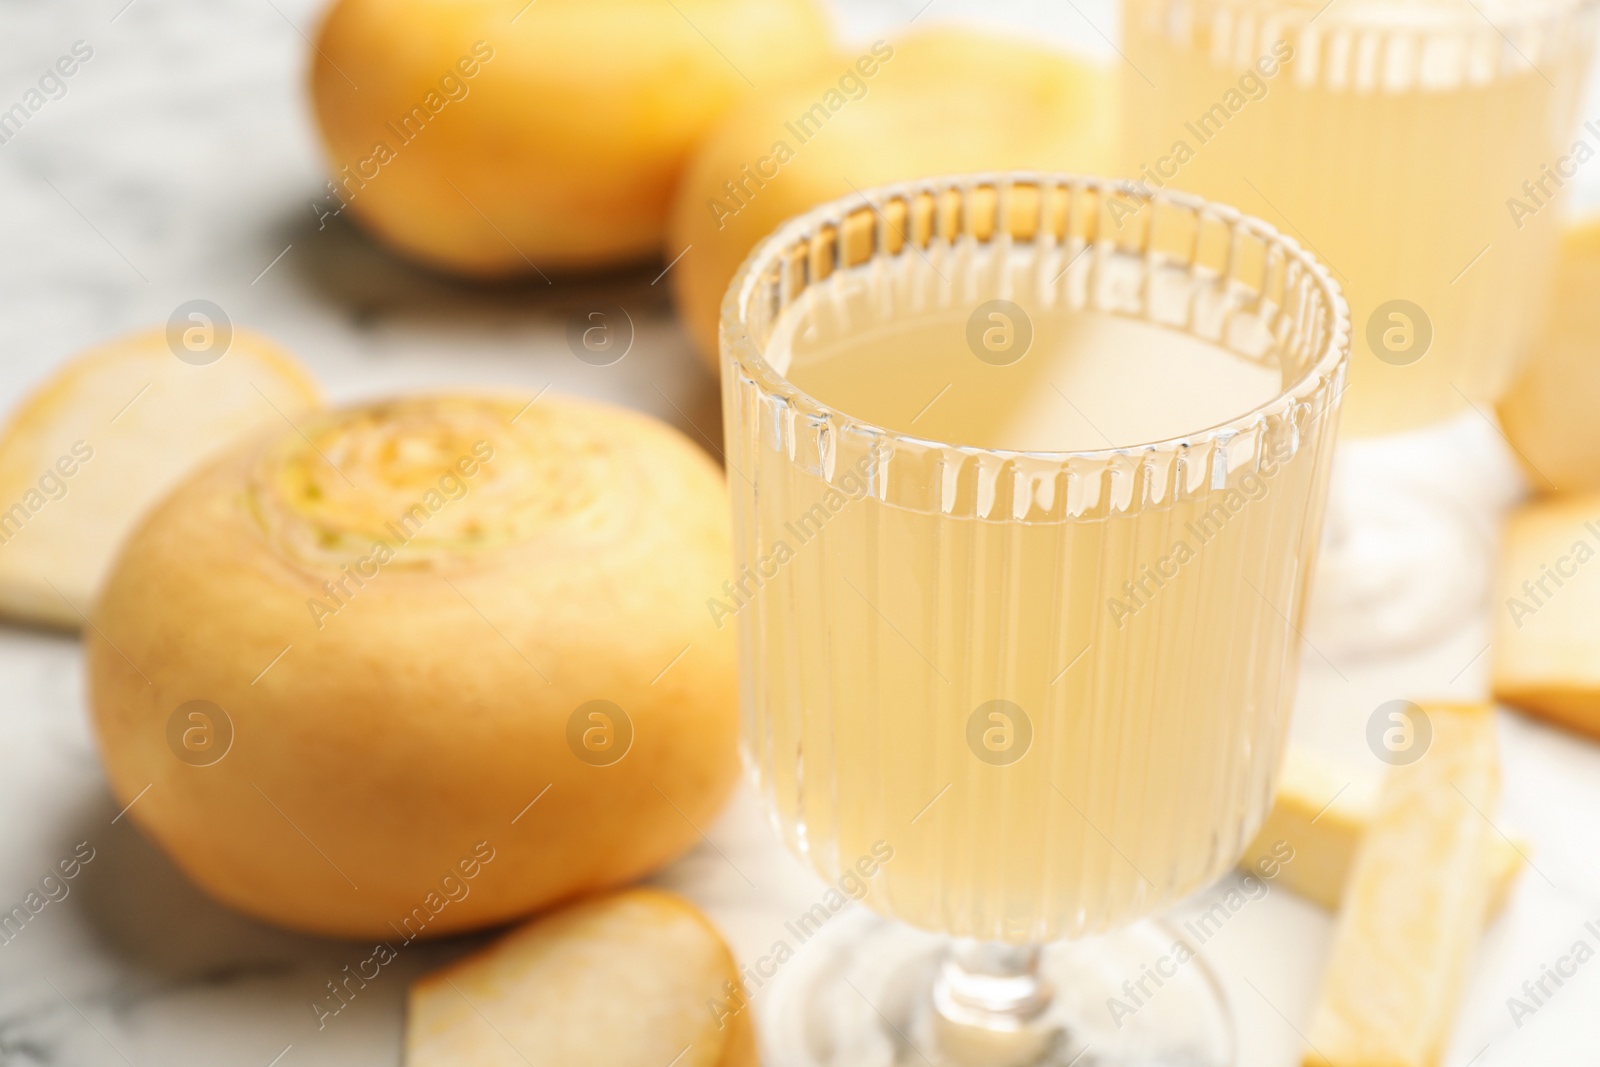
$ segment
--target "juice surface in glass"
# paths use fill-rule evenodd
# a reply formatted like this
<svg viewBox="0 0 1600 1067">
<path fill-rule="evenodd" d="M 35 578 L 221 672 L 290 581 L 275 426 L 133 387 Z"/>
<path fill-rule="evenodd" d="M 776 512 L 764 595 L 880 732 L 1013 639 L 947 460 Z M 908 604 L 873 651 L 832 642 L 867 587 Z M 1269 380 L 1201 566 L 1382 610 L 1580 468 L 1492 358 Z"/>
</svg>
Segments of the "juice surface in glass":
<svg viewBox="0 0 1600 1067">
<path fill-rule="evenodd" d="M 1286 360 L 1255 332 L 1246 355 L 1173 328 L 1077 305 L 1053 260 L 981 252 L 969 244 L 935 261 L 910 253 L 816 281 L 774 326 L 765 357 L 797 388 L 846 417 L 951 446 L 920 475 L 966 504 L 943 510 L 900 505 L 867 488 L 878 464 L 909 461 L 839 447 L 831 463 L 807 460 L 806 445 L 776 445 L 734 386 L 728 418 L 754 427 L 729 439 L 743 584 L 737 594 L 748 753 L 786 841 L 829 881 L 889 846 L 867 904 L 919 927 L 992 940 L 1040 942 L 1114 928 L 1180 898 L 1228 869 L 1260 822 L 1271 793 L 1300 647 L 1295 627 L 1318 522 L 1325 453 L 1309 444 L 1328 430 L 1316 417 L 1235 443 L 1258 458 L 1241 466 L 1213 453 L 1202 469 L 1150 471 L 1139 500 L 1115 500 L 1110 476 L 1061 477 L 1060 493 L 1102 493 L 1099 503 L 1069 517 L 995 505 L 1004 483 L 964 460 L 961 449 L 1106 450 L 1185 436 L 1245 415 L 1284 391 Z M 1199 477 L 1211 490 L 1161 501 L 1160 479 Z M 1130 263 L 1126 287 L 1138 290 L 1138 266 Z M 1013 361 L 1019 331 L 1032 339 Z"/>
<path fill-rule="evenodd" d="M 1124 0 L 1122 84 L 1126 113 L 1124 170 L 1149 188 L 1173 187 L 1232 204 L 1272 222 L 1316 252 L 1336 275 L 1351 305 L 1354 347 L 1343 430 L 1358 434 L 1391 433 L 1443 420 L 1474 403 L 1490 404 L 1510 386 L 1542 314 L 1559 222 L 1561 189 L 1600 147 L 1600 127 L 1578 129 L 1576 107 L 1593 45 L 1592 5 L 1583 0 L 1333 0 L 1332 4 L 1233 0 Z"/>
</svg>

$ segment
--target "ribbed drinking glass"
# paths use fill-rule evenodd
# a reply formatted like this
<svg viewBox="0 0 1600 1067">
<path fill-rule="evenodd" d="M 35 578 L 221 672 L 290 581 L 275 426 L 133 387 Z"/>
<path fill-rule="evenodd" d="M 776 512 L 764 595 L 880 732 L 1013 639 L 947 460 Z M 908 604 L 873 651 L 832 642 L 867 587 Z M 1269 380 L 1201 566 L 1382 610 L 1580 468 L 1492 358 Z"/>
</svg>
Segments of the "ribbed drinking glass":
<svg viewBox="0 0 1600 1067">
<path fill-rule="evenodd" d="M 890 924 L 854 921 L 846 942 L 807 952 L 775 1003 L 773 1062 L 1065 1062 L 1093 1045 L 1083 1064 L 1152 1062 L 1186 1049 L 1196 1063 L 1223 1062 L 1228 1041 L 1204 967 L 1191 960 L 1131 1026 L 1104 997 L 1175 943 L 1136 925 L 1220 877 L 1236 863 L 1268 807 L 1296 679 L 1306 582 L 1318 536 L 1349 339 L 1345 305 L 1326 269 L 1292 239 L 1225 206 L 1087 177 L 1014 174 L 914 182 L 831 203 L 785 225 L 749 257 L 725 300 L 722 329 L 724 407 L 737 571 L 720 610 L 739 631 L 746 758 L 785 842 L 825 880 L 864 890 L 873 912 L 954 939 L 953 949 Z"/>
</svg>

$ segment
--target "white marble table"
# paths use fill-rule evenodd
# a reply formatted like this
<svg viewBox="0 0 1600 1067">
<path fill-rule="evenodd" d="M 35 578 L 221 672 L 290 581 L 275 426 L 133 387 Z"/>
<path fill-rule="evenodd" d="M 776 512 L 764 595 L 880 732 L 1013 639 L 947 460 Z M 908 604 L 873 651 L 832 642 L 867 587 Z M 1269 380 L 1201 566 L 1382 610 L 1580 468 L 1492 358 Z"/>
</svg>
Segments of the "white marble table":
<svg viewBox="0 0 1600 1067">
<path fill-rule="evenodd" d="M 342 223 L 319 230 L 312 207 L 322 175 L 300 83 L 315 4 L 305 0 L 12 0 L 0 16 L 0 109 L 8 106 L 79 39 L 94 56 L 0 151 L 0 405 L 8 405 L 50 367 L 82 346 L 124 330 L 162 323 L 177 304 L 199 296 L 222 304 L 234 321 L 270 331 L 309 362 L 340 401 L 441 384 L 505 384 L 604 396 L 653 412 L 704 442 L 721 436 L 714 385 L 693 358 L 653 267 L 609 277 L 485 290 L 458 286 L 399 265 Z M 95 851 L 69 891 L 0 949 L 0 1065 L 397 1065 L 404 989 L 410 977 L 479 943 L 471 938 L 413 948 L 320 1032 L 308 1003 L 360 946 L 292 935 L 243 919 L 206 899 L 122 818 L 106 789 L 87 728 L 77 641 L 0 626 L 0 909 L 18 902 L 81 841 Z M 1508 788 L 1503 819 L 1533 840 L 1536 869 L 1524 875 L 1509 909 L 1488 934 L 1448 1060 L 1451 1065 L 1579 1065 L 1600 1061 L 1600 962 L 1581 971 L 1534 1017 L 1515 1027 L 1504 1000 L 1570 946 L 1600 914 L 1600 747 L 1509 714 L 1503 719 Z M 1233 1001 L 1248 1067 L 1293 1064 L 1323 959 L 1330 917 L 1277 890 L 1238 914 L 1205 949 Z M 822 890 L 775 842 L 749 795 L 740 795 L 699 847 L 659 877 L 706 906 L 746 960 L 761 954 Z M 1369 762 L 1360 735 L 1372 707 L 1395 696 L 1483 693 L 1487 606 L 1457 633 L 1427 652 L 1378 665 L 1328 664 L 1309 653 L 1296 730 L 1305 737 Z M 1060 7 L 1037 0 L 986 6 L 986 18 L 1040 27 L 1049 36 L 1108 54 L 1116 17 L 1108 0 Z M 629 307 L 639 329 L 633 353 L 615 367 L 587 367 L 564 344 L 567 316 L 600 299 Z M 902 23 L 923 4 L 883 0 L 840 12 L 855 33 Z M 1500 448 L 1488 427 L 1462 429 L 1473 448 Z M 924 18 L 942 18 L 957 0 L 936 0 Z"/>
</svg>

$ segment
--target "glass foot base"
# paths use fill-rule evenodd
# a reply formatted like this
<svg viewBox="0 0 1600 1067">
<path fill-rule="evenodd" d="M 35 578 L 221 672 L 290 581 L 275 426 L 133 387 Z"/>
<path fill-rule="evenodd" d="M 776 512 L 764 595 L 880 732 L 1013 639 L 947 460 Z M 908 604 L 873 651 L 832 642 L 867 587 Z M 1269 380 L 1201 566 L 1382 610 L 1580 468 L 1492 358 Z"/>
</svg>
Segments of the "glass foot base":
<svg viewBox="0 0 1600 1067">
<path fill-rule="evenodd" d="M 1336 660 L 1381 658 L 1428 644 L 1457 627 L 1481 609 L 1492 567 L 1491 547 L 1468 514 L 1448 500 L 1424 495 L 1413 489 L 1396 487 L 1390 492 L 1369 494 L 1360 504 L 1331 513 L 1312 591 L 1306 634 L 1320 652 Z"/>
<path fill-rule="evenodd" d="M 1236 1044 L 1231 1015 L 1215 974 L 1164 924 L 1148 922 L 1099 938 L 1044 947 L 1041 968 L 1055 995 L 1037 1014 L 1006 1033 L 980 1030 L 953 1022 L 935 1007 L 933 989 L 951 943 L 947 939 L 905 927 L 863 910 L 841 914 L 804 946 L 762 998 L 763 1063 L 769 1067 L 1114 1067 L 1223 1067 L 1234 1063 Z"/>
<path fill-rule="evenodd" d="M 1339 664 L 1347 660 L 1380 660 L 1430 644 L 1456 630 L 1483 609 L 1493 568 L 1493 535 L 1504 509 L 1523 494 L 1521 478 L 1497 429 L 1478 411 L 1470 411 L 1446 423 L 1407 433 L 1341 442 L 1334 455 L 1324 536 L 1303 633 L 1319 654 Z"/>
</svg>

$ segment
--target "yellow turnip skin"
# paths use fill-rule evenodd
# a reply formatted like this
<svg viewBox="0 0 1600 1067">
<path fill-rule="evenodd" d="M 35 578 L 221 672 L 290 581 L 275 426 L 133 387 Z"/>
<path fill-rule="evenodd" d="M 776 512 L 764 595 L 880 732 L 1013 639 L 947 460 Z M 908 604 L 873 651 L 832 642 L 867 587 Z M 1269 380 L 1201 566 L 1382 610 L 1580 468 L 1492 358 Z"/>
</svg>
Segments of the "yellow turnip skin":
<svg viewBox="0 0 1600 1067">
<path fill-rule="evenodd" d="M 756 85 L 775 85 L 801 73 L 827 53 L 830 27 L 813 0 L 390 0 L 337 0 L 325 15 L 310 56 L 310 95 L 332 171 L 318 221 L 347 209 L 387 246 L 439 270 L 486 278 L 607 266 L 660 253 L 673 189 L 692 150 L 709 129 Z"/>
<path fill-rule="evenodd" d="M 205 891 L 244 912 L 287 927 L 340 937 L 432 936 L 504 922 L 558 901 L 633 880 L 685 851 L 724 801 L 738 775 L 733 627 L 715 627 L 705 605 L 729 575 L 726 487 L 716 464 L 674 430 L 638 413 L 546 395 L 529 407 L 525 397 L 428 397 L 329 412 L 252 442 L 193 475 L 152 512 L 121 549 L 86 635 L 89 696 L 101 753 L 118 805 Z M 597 720 L 579 710 L 596 700 L 619 711 Z"/>
</svg>

